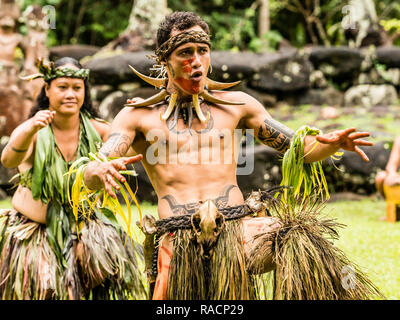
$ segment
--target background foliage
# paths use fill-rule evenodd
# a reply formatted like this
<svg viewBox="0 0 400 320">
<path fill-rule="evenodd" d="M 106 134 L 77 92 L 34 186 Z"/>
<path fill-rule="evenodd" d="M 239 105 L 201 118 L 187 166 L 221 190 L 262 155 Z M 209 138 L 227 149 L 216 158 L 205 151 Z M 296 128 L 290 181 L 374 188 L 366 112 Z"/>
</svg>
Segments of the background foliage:
<svg viewBox="0 0 400 320">
<path fill-rule="evenodd" d="M 275 49 L 281 40 L 285 39 L 295 46 L 300 47 L 309 44 L 341 45 L 346 43 L 341 23 L 345 14 L 341 11 L 348 2 L 340 0 L 269 0 L 270 19 L 271 31 L 265 35 L 269 44 L 269 49 Z M 103 46 L 115 38 L 127 27 L 130 12 L 133 4 L 133 0 L 118 0 L 108 1 L 86 0 L 24 0 L 24 8 L 31 4 L 48 5 L 55 6 L 57 15 L 56 20 L 56 29 L 50 31 L 49 40 L 49 46 L 77 43 Z M 167 0 L 168 7 L 172 10 L 193 11 L 201 15 L 210 26 L 213 36 L 214 48 L 221 50 L 244 50 L 259 51 L 263 49 L 264 40 L 258 37 L 258 21 L 259 1 L 251 0 Z M 374 0 L 377 12 L 383 26 L 391 33 L 400 32 L 400 5 L 398 1 L 388 0 Z M 311 14 L 311 18 L 307 18 L 306 12 L 301 9 L 308 9 Z M 399 37 L 394 44 L 400 45 Z"/>
</svg>

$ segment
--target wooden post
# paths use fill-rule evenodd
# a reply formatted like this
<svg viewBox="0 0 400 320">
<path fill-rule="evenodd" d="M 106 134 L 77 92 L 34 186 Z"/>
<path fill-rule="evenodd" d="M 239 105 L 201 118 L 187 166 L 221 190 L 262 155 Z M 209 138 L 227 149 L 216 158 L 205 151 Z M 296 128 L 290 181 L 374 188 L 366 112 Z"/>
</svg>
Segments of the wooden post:
<svg viewBox="0 0 400 320">
<path fill-rule="evenodd" d="M 386 220 L 389 222 L 393 222 L 400 221 L 400 185 L 392 186 L 383 185 L 386 202 Z"/>
</svg>

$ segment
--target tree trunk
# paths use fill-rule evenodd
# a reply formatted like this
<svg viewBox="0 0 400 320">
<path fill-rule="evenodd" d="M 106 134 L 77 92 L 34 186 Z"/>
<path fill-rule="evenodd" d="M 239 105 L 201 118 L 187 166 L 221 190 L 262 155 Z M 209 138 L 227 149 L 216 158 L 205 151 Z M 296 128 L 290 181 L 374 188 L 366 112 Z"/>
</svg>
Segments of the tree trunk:
<svg viewBox="0 0 400 320">
<path fill-rule="evenodd" d="M 115 39 L 102 48 L 96 55 L 96 57 L 110 51 L 129 52 L 138 51 L 148 49 L 154 49 L 155 45 L 157 30 L 161 22 L 168 13 L 167 0 L 132 0 L 133 3 L 127 28 Z"/>
<path fill-rule="evenodd" d="M 269 4 L 269 0 L 259 0 L 260 2 L 259 16 L 258 31 L 259 37 L 261 38 L 267 33 L 270 31 L 270 19 Z"/>
</svg>

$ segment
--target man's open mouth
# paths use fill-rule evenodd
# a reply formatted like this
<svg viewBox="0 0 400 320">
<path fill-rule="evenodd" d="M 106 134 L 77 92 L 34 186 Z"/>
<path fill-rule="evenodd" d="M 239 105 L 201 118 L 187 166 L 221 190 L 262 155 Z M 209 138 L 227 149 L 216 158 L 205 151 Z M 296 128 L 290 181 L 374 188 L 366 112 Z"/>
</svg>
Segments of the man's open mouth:
<svg viewBox="0 0 400 320">
<path fill-rule="evenodd" d="M 198 72 L 194 72 L 191 76 L 191 79 L 195 81 L 200 81 L 202 79 L 203 73 L 200 71 L 196 71 Z"/>
</svg>

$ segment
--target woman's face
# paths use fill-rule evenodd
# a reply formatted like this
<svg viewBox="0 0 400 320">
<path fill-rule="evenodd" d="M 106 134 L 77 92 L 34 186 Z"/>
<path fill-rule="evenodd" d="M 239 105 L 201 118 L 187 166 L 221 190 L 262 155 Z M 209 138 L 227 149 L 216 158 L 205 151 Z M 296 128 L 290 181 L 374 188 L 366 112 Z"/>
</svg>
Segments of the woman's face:
<svg viewBox="0 0 400 320">
<path fill-rule="evenodd" d="M 61 114 L 65 115 L 69 115 L 73 114 L 78 113 L 83 104 L 85 96 L 85 87 L 83 79 L 76 78 L 60 77 L 62 78 L 57 78 L 51 81 L 50 85 L 46 85 L 46 94 L 49 100 L 49 109 Z M 75 66 L 68 65 L 64 66 L 65 67 L 73 67 L 77 69 Z"/>
</svg>

